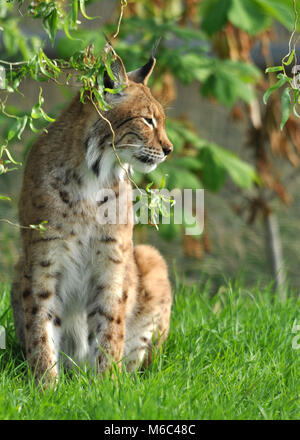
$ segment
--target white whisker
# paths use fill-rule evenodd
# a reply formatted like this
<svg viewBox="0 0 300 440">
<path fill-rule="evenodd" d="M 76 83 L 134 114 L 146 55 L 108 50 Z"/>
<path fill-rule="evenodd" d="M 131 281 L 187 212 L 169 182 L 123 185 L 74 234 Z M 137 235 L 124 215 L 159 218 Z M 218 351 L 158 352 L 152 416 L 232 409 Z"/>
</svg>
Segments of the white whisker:
<svg viewBox="0 0 300 440">
<path fill-rule="evenodd" d="M 116 147 L 119 147 L 117 148 L 122 147 L 143 147 L 143 145 L 141 144 L 116 144 Z"/>
</svg>

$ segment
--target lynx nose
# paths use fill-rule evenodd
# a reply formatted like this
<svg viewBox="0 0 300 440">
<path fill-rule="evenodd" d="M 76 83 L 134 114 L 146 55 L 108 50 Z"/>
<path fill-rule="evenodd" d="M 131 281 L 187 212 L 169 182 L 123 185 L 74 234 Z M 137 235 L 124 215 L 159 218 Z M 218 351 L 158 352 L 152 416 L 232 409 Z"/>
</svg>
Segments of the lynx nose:
<svg viewBox="0 0 300 440">
<path fill-rule="evenodd" d="M 168 145 L 170 146 L 163 147 L 163 151 L 165 155 L 166 156 L 170 154 L 173 150 L 173 145 Z"/>
</svg>

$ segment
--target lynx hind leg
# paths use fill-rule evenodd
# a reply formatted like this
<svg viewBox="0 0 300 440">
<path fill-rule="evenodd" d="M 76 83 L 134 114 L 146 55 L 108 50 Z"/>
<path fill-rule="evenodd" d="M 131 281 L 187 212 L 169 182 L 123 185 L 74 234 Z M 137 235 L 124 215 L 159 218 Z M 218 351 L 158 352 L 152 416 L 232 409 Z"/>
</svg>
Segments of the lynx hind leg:
<svg viewBox="0 0 300 440">
<path fill-rule="evenodd" d="M 127 324 L 126 332 L 125 349 L 124 351 L 127 368 L 130 371 L 142 364 L 144 368 L 152 362 L 152 351 L 153 345 L 160 346 L 167 337 L 169 330 L 169 324 L 172 300 L 170 283 L 169 283 L 167 267 L 163 258 L 155 248 L 145 245 L 140 245 L 135 247 L 135 257 L 140 281 L 135 312 Z"/>
<path fill-rule="evenodd" d="M 23 270 L 22 260 L 20 259 L 15 268 L 15 272 L 14 279 L 13 283 L 11 287 L 11 294 L 10 296 L 12 309 L 13 311 L 13 315 L 15 326 L 16 334 L 21 344 L 24 354 L 26 351 L 25 335 L 24 318 L 24 314 L 22 301 L 21 294 L 21 281 Z"/>
</svg>

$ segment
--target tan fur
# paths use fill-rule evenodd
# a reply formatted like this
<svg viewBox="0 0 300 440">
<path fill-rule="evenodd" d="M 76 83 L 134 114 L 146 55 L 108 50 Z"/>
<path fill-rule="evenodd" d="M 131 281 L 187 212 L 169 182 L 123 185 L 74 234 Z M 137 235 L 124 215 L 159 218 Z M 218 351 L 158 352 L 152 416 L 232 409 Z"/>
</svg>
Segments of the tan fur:
<svg viewBox="0 0 300 440">
<path fill-rule="evenodd" d="M 47 133 L 43 133 L 32 147 L 27 159 L 19 206 L 20 224 L 26 228 L 22 229 L 22 253 L 16 269 L 16 276 L 12 289 L 11 298 L 17 334 L 24 348 L 32 371 L 36 371 L 37 379 L 58 377 L 58 360 L 69 362 L 64 352 L 77 363 L 87 363 L 100 371 L 106 369 L 112 361 L 124 360 L 129 370 L 150 359 L 152 343 L 156 339 L 159 345 L 168 335 L 171 304 L 171 291 L 165 262 L 156 250 L 148 246 L 133 246 L 132 239 L 133 222 L 132 217 L 131 186 L 124 172 L 120 167 L 113 153 L 111 143 L 112 137 L 107 123 L 100 118 L 92 104 L 88 100 L 82 105 L 77 94 L 68 107 L 49 128 Z M 128 169 L 136 164 L 146 171 L 158 165 L 164 158 L 163 148 L 170 152 L 171 146 L 165 132 L 165 118 L 163 110 L 143 82 L 135 83 L 128 74 L 126 78 L 127 86 L 121 96 L 107 96 L 113 108 L 104 115 L 111 121 L 116 135 L 116 147 L 121 158 Z M 111 204 L 110 198 L 101 198 L 102 188 L 110 188 L 119 200 L 119 185 L 121 180 L 125 189 L 127 212 L 127 224 L 100 224 L 98 218 L 98 210 Z M 48 221 L 46 232 L 42 236 L 37 230 L 28 229 L 29 224 L 38 224 L 44 220 Z M 153 127 L 148 118 L 154 118 Z M 149 158 L 151 165 L 143 162 Z"/>
</svg>

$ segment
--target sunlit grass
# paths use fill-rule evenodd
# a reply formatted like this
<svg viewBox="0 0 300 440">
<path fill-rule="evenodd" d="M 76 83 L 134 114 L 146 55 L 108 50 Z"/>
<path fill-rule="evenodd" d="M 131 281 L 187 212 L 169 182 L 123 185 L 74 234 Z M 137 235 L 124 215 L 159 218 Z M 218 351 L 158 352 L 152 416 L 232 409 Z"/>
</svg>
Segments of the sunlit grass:
<svg viewBox="0 0 300 440">
<path fill-rule="evenodd" d="M 265 419 L 298 419 L 300 415 L 300 350 L 292 349 L 292 341 L 295 335 L 292 331 L 294 321 L 300 322 L 300 299 L 291 297 L 283 307 L 269 290 L 245 290 L 239 286 L 227 286 L 212 298 L 209 287 L 180 288 L 175 292 L 170 334 L 162 354 L 154 357 L 154 362 L 148 370 L 131 374 L 119 373 L 117 381 L 108 376 L 103 378 L 95 377 L 91 373 L 79 372 L 72 378 L 67 374 L 62 374 L 57 388 L 41 392 L 35 386 L 16 340 L 9 302 L 9 288 L 4 286 L 0 291 L 0 324 L 6 328 L 7 340 L 7 350 L 0 350 L 0 419 Z"/>
</svg>

